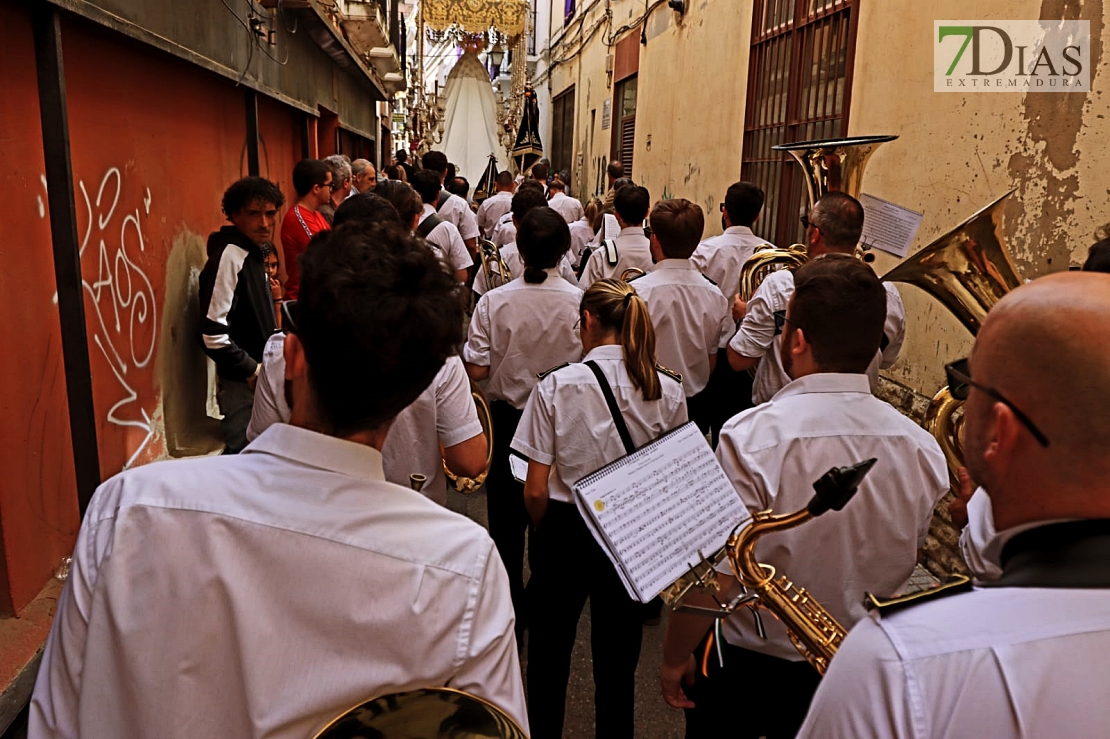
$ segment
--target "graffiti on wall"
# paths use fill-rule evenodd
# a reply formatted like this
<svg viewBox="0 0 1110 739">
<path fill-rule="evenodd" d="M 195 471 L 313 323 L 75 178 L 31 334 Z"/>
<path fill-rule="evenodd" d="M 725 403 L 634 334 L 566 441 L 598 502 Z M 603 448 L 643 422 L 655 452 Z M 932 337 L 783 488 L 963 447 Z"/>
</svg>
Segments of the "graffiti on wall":
<svg viewBox="0 0 1110 739">
<path fill-rule="evenodd" d="M 154 392 L 155 378 L 153 363 L 158 328 L 157 303 L 153 285 L 142 265 L 146 244 L 142 223 L 150 215 L 152 200 L 149 188 L 142 188 L 140 196 L 126 200 L 124 178 L 119 168 L 112 167 L 105 172 L 97 185 L 89 187 L 83 179 L 78 181 L 77 196 L 78 218 L 84 209 L 85 225 L 80 244 L 82 282 L 86 297 L 86 320 L 93 366 L 98 364 L 95 354 L 102 356 L 110 370 L 115 383 L 106 383 L 94 373 L 97 410 L 107 405 L 106 422 L 124 429 L 138 429 L 142 435 L 133 449 L 130 442 L 126 444 L 128 455 L 122 469 L 130 467 L 142 456 L 158 452 L 149 448 L 158 434 L 158 398 Z M 38 201 L 40 218 L 46 216 L 44 196 L 40 195 Z M 43 176 L 42 183 L 45 192 L 46 180 Z"/>
</svg>

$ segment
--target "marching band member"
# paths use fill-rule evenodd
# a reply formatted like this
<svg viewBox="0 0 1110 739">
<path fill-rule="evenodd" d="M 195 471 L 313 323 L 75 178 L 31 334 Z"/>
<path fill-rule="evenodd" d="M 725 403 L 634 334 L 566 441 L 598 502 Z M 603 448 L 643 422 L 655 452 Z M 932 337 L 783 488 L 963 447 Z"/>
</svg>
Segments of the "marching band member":
<svg viewBox="0 0 1110 739">
<path fill-rule="evenodd" d="M 478 225 L 481 233 L 487 240 L 493 236 L 494 228 L 501 217 L 510 211 L 512 197 L 514 193 L 515 185 L 512 174 L 506 170 L 498 173 L 495 182 L 496 192 L 485 199 L 479 207 L 477 214 Z"/>
<path fill-rule="evenodd" d="M 556 177 L 549 185 L 548 198 L 549 206 L 561 214 L 569 225 L 580 219 L 585 215 L 580 201 L 566 194 L 567 183 Z"/>
<path fill-rule="evenodd" d="M 970 360 L 948 365 L 950 387 L 966 392 L 964 437 L 967 469 L 989 494 L 998 535 L 1009 537 L 1001 551 L 1001 575 L 991 586 L 955 595 L 948 590 L 896 611 L 885 609 L 858 623 L 841 645 L 818 691 L 800 735 L 807 738 L 1054 737 L 1081 739 L 1104 735 L 1110 720 L 1106 691 L 1110 672 L 1105 655 L 1110 648 L 1110 415 L 1106 410 L 1110 381 L 1110 276 L 1070 272 L 1042 277 L 1009 293 L 990 310 L 977 336 Z M 1067 376 L 1066 390 L 1058 382 Z"/>
<path fill-rule="evenodd" d="M 491 539 L 480 526 L 382 478 L 381 450 L 394 417 L 421 394 L 461 339 L 462 312 L 456 283 L 429 251 L 395 225 L 347 225 L 316 235 L 301 258 L 301 280 L 295 321 L 285 323 L 286 392 L 293 398 L 290 423 L 271 426 L 239 455 L 155 462 L 122 472 L 99 487 L 85 516 L 41 664 L 30 709 L 29 736 L 120 738 L 222 736 L 298 739 L 316 735 L 331 719 L 373 696 L 444 685 L 475 694 L 505 711 L 528 731 L 507 580 Z"/>
<path fill-rule="evenodd" d="M 441 190 L 440 181 L 435 174 L 426 170 L 422 170 L 415 173 L 412 178 L 412 187 L 419 195 L 423 203 L 421 216 L 415 231 L 444 254 L 445 260 L 461 282 L 465 282 L 473 259 L 456 226 L 450 221 L 437 214 L 434 205 Z"/>
<path fill-rule="evenodd" d="M 616 218 L 621 229 L 615 239 L 606 238 L 600 241 L 600 247 L 591 253 L 579 282 L 580 287 L 587 288 L 599 279 L 611 277 L 620 278 L 626 270 L 636 268 L 648 273 L 653 268 L 649 240 L 644 232 L 643 224 L 650 206 L 650 196 L 647 188 L 632 184 L 617 190 L 615 201 Z"/>
<path fill-rule="evenodd" d="M 438 151 L 429 151 L 421 157 L 422 170 L 435 174 L 439 184 L 437 192 L 431 200 L 425 199 L 425 203 L 430 204 L 438 217 L 454 225 L 458 231 L 472 260 L 477 253 L 477 240 L 479 233 L 477 218 L 466 199 L 442 188 L 447 179 L 448 169 L 454 166 L 449 164 L 445 153 Z M 410 184 L 416 189 L 416 172 L 409 177 Z M 417 188 L 423 198 L 425 193 Z"/>
<path fill-rule="evenodd" d="M 615 420 L 619 413 L 633 444 L 638 447 L 687 421 L 685 400 L 680 383 L 672 377 L 662 377 L 656 367 L 654 333 L 646 304 L 626 282 L 606 279 L 594 283 L 581 299 L 581 344 L 585 360 L 547 372 L 530 396 L 511 446 L 529 459 L 524 498 L 534 527 L 530 548 L 532 613 L 528 657 L 529 710 L 534 739 L 561 738 L 570 662 L 578 621 L 587 598 L 590 602 L 596 736 L 600 739 L 632 739 L 634 731 L 634 679 L 642 639 L 641 604 L 630 598 L 614 568 L 588 530 L 573 500 L 572 483 L 627 453 Z M 599 383 L 602 377 L 610 388 L 617 408 L 611 412 Z"/>
<path fill-rule="evenodd" d="M 467 372 L 474 381 L 489 379 L 486 388 L 494 431 L 494 458 L 486 481 L 489 530 L 509 574 L 509 582 L 518 616 L 518 630 L 524 627 L 523 577 L 524 539 L 529 520 L 524 505 L 522 485 L 513 478 L 509 465 L 509 445 L 538 373 L 554 365 L 579 360 L 582 349 L 575 329 L 582 290 L 560 277 L 557 266 L 569 247 L 569 231 L 561 216 L 545 206 L 530 210 L 520 223 L 517 245 L 525 266 L 523 275 L 502 287 L 486 292 L 478 301 L 471 320 L 468 339 L 463 351 Z"/>
<path fill-rule="evenodd" d="M 727 354 L 731 367 L 737 372 L 758 366 L 754 382 L 752 400 L 755 405 L 765 402 L 791 381 L 781 362 L 781 340 L 773 315 L 785 309 L 793 290 L 793 271 L 779 270 L 765 279 L 745 306 L 741 305 L 746 312 L 742 324 L 728 345 Z M 844 193 L 833 190 L 820 197 L 802 223 L 805 227 L 808 252 L 811 260 L 826 254 L 853 254 L 862 232 L 864 213 L 859 201 Z M 905 335 L 905 311 L 898 289 L 891 283 L 883 283 L 887 294 L 887 311 L 882 344 L 867 372 L 873 393 L 877 386 L 879 369 L 889 368 L 898 358 Z"/>
<path fill-rule="evenodd" d="M 875 458 L 879 460 L 845 509 L 769 538 L 757 547 L 757 558 L 798 583 L 842 625 L 848 628 L 865 616 L 864 592 L 894 594 L 909 580 L 928 530 L 933 508 L 949 488 L 946 460 L 935 439 L 911 420 L 871 394 L 865 373 L 881 342 L 888 295 L 870 267 L 848 255 L 832 255 L 809 262 L 796 271 L 788 309 L 776 318 L 782 333 L 782 363 L 793 380 L 767 403 L 735 416 L 722 430 L 717 456 L 745 505 L 753 512 L 771 509 L 783 514 L 803 508 L 813 495 L 812 484 L 829 469 Z M 723 622 L 724 642 L 698 648 L 697 681 L 684 693 L 683 680 L 695 676 L 694 648 L 708 631 L 713 620 L 681 611 L 670 614 L 662 672 L 664 697 L 672 706 L 686 708 L 688 737 L 794 737 L 820 677 L 792 645 L 782 624 L 743 608 Z M 761 708 L 738 725 L 730 709 L 739 694 Z M 703 595 L 701 605 L 714 602 Z"/>
<path fill-rule="evenodd" d="M 653 321 L 659 360 L 665 366 L 681 374 L 690 418 L 696 422 L 703 433 L 707 431 L 713 410 L 704 391 L 716 362 L 718 346 L 727 342 L 735 329 L 729 302 L 711 279 L 700 273 L 689 258 L 697 246 L 704 227 L 704 218 L 700 207 L 687 200 L 679 198 L 660 202 L 653 208 L 649 220 L 652 232 L 650 246 L 655 265 L 652 272 L 634 279 L 633 286 L 646 303 Z"/>
<path fill-rule="evenodd" d="M 516 230 L 526 214 L 535 208 L 547 207 L 547 203 L 538 187 L 522 187 L 518 193 L 513 195 L 510 214 L 513 226 L 512 232 L 515 240 Z M 515 241 L 500 246 L 499 253 L 509 270 L 512 279 L 522 276 L 525 268 Z M 575 273 L 570 263 L 569 251 L 560 259 L 558 267 L 560 276 L 571 284 L 577 284 Z M 478 270 L 472 290 L 480 296 L 489 290 L 484 270 Z"/>
</svg>

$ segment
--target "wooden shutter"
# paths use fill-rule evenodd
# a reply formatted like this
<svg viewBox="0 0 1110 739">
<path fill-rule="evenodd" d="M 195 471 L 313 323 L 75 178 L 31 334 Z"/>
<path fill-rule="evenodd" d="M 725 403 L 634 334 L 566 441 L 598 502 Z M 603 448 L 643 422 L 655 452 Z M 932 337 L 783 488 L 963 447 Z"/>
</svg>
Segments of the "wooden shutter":
<svg viewBox="0 0 1110 739">
<path fill-rule="evenodd" d="M 622 119 L 621 123 L 620 138 L 620 160 L 624 168 L 624 176 L 631 178 L 633 174 L 633 155 L 634 147 L 635 115 Z"/>
</svg>

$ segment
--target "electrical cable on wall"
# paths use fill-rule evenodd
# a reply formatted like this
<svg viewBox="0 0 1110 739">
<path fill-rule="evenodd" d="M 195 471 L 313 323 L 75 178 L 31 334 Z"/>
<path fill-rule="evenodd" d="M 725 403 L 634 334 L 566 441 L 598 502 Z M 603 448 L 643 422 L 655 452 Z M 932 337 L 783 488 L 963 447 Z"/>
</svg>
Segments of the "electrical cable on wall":
<svg viewBox="0 0 1110 739">
<path fill-rule="evenodd" d="M 247 32 L 249 41 L 248 59 L 235 85 L 237 87 L 243 82 L 253 60 L 254 44 L 254 33 L 251 29 L 248 23 L 243 20 L 225 0 L 220 0 L 225 7 Z"/>
</svg>

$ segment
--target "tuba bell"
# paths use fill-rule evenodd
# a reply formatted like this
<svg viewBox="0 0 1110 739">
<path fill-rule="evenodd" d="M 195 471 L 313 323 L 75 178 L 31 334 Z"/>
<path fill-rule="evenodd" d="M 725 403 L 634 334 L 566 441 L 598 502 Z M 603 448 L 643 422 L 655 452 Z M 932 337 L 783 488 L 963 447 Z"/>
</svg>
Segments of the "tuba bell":
<svg viewBox="0 0 1110 739">
<path fill-rule="evenodd" d="M 479 256 L 486 283 L 486 289 L 490 290 L 508 283 L 514 278 L 509 267 L 502 257 L 498 246 L 491 241 L 480 238 L 478 244 Z"/>
<path fill-rule="evenodd" d="M 510 716 L 489 702 L 470 694 L 449 688 L 426 688 L 406 692 L 389 694 L 361 703 L 337 717 L 315 735 L 314 739 L 363 739 L 367 737 L 387 737 L 391 739 L 412 739 L 428 737 L 468 737 L 474 739 L 527 739 L 526 735 Z"/>
<path fill-rule="evenodd" d="M 483 485 L 491 467 L 493 456 L 493 429 L 489 403 L 480 387 L 472 380 L 470 384 L 472 397 L 475 403 L 478 416 L 487 445 L 487 453 L 483 469 L 475 478 L 463 477 L 456 474 L 448 467 L 445 459 L 443 464 L 444 473 L 450 485 L 459 492 L 465 494 L 474 493 Z"/>
</svg>

